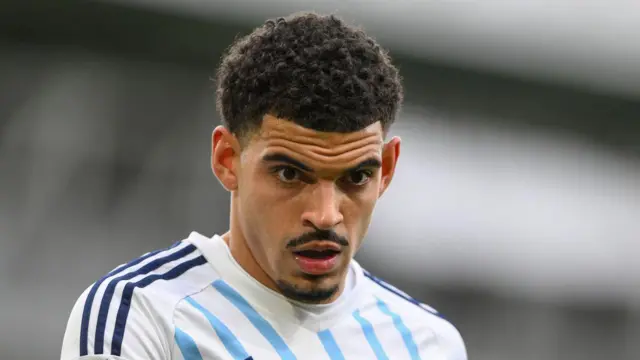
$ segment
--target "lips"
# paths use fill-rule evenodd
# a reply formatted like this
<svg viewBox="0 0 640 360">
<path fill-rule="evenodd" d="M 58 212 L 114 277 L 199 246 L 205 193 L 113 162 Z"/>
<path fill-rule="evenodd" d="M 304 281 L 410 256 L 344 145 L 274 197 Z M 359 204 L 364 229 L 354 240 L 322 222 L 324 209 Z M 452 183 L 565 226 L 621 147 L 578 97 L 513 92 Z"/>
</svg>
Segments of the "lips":
<svg viewBox="0 0 640 360">
<path fill-rule="evenodd" d="M 312 242 L 298 248 L 293 251 L 294 257 L 302 272 L 313 275 L 321 275 L 326 274 L 335 269 L 342 251 L 341 247 L 333 242 L 322 241 L 320 242 Z"/>
<path fill-rule="evenodd" d="M 294 249 L 294 253 L 308 251 L 316 251 L 314 252 L 328 251 L 341 252 L 342 249 L 340 245 L 334 242 L 324 240 L 326 241 L 313 241 L 301 246 Z"/>
</svg>

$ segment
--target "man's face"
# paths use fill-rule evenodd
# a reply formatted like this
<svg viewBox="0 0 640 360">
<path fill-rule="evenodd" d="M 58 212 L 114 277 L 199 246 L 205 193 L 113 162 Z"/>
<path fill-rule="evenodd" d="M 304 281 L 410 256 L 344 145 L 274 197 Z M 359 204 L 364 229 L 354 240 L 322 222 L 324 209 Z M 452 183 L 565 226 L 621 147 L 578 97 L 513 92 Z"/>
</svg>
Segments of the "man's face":
<svg viewBox="0 0 640 360">
<path fill-rule="evenodd" d="M 343 282 L 349 263 L 365 236 L 375 204 L 390 182 L 399 150 L 399 139 L 395 138 L 385 146 L 381 124 L 376 123 L 360 131 L 345 134 L 319 132 L 302 127 L 294 123 L 266 115 L 263 121 L 261 129 L 248 143 L 241 152 L 237 172 L 237 188 L 234 192 L 233 210 L 247 246 L 259 266 L 273 281 L 283 294 L 291 298 L 308 302 L 324 302 L 333 299 Z"/>
</svg>

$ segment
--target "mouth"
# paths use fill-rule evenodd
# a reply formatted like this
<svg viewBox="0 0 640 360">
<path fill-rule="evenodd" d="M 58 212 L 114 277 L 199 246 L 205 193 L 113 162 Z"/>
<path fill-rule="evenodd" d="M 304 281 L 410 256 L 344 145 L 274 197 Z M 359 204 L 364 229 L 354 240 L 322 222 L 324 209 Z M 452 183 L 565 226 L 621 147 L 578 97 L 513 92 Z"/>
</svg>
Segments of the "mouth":
<svg viewBox="0 0 640 360">
<path fill-rule="evenodd" d="M 294 252 L 294 254 L 301 257 L 305 257 L 310 259 L 321 260 L 330 258 L 340 253 L 339 251 L 331 250 L 306 250 L 302 251 L 298 251 Z"/>
<path fill-rule="evenodd" d="M 339 258 L 342 253 L 340 246 L 332 242 L 321 242 L 317 243 L 311 243 L 306 246 L 300 248 L 293 251 L 294 258 L 302 272 L 312 275 L 323 275 L 328 273 L 335 269 L 339 262 Z"/>
</svg>

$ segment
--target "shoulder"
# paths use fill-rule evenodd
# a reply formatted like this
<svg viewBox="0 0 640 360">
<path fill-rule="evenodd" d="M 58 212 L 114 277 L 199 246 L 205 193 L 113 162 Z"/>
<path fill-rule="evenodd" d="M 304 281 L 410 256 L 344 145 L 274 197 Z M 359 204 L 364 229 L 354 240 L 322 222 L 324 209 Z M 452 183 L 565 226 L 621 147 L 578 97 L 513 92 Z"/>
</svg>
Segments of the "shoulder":
<svg viewBox="0 0 640 360">
<path fill-rule="evenodd" d="M 183 298 L 206 287 L 216 275 L 197 246 L 183 240 L 169 247 L 148 253 L 116 268 L 88 287 L 77 300 L 70 315 L 63 343 L 62 360 L 74 359 L 80 356 L 97 355 L 121 356 L 128 359 L 149 358 L 164 358 L 170 351 L 170 339 L 173 335 L 172 323 L 173 311 L 177 303 Z"/>
<path fill-rule="evenodd" d="M 398 288 L 366 271 L 362 270 L 371 291 L 378 301 L 378 306 L 382 311 L 390 313 L 396 313 L 406 319 L 410 326 L 414 328 L 412 331 L 424 331 L 428 332 L 435 337 L 441 347 L 448 355 L 447 359 L 456 360 L 467 360 L 465 344 L 459 331 L 453 323 L 448 320 L 445 316 L 432 307 L 417 300 Z"/>
</svg>

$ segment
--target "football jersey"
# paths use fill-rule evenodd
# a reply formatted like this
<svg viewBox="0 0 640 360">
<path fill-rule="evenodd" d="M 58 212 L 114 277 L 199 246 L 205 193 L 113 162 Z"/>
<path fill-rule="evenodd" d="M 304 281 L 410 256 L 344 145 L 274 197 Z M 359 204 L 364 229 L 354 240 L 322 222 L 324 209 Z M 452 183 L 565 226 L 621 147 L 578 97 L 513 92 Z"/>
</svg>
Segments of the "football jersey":
<svg viewBox="0 0 640 360">
<path fill-rule="evenodd" d="M 117 267 L 84 291 L 72 310 L 64 337 L 61 360 L 93 359 L 150 360 L 197 360 L 204 359 L 255 360 L 298 359 L 302 360 L 383 359 L 466 360 L 466 350 L 459 332 L 437 312 L 367 272 L 354 259 L 350 263 L 345 289 L 335 301 L 329 304 L 312 305 L 293 301 L 259 283 L 234 260 L 225 241 L 220 236 L 206 237 L 195 232 L 168 248 L 149 253 L 129 263 Z"/>
</svg>

